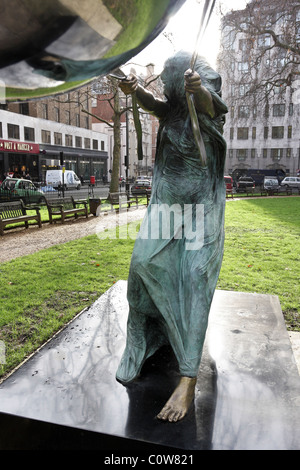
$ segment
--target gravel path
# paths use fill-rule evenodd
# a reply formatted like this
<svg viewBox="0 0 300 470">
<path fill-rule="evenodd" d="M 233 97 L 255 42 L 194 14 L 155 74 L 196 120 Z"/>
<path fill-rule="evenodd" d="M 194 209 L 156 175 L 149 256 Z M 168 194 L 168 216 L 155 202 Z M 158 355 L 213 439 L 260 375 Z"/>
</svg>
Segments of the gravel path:
<svg viewBox="0 0 300 470">
<path fill-rule="evenodd" d="M 115 227 L 142 219 L 146 211 L 146 207 L 136 209 L 132 209 L 119 213 L 106 213 L 98 217 L 90 216 L 88 219 L 81 217 L 76 221 L 73 219 L 62 224 L 59 221 L 51 225 L 47 223 L 43 225 L 41 229 L 36 226 L 31 226 L 26 230 L 23 225 L 16 229 L 6 230 L 4 236 L 0 237 L 0 262 L 8 261 L 22 256 L 27 255 L 52 246 L 80 238 Z"/>
</svg>

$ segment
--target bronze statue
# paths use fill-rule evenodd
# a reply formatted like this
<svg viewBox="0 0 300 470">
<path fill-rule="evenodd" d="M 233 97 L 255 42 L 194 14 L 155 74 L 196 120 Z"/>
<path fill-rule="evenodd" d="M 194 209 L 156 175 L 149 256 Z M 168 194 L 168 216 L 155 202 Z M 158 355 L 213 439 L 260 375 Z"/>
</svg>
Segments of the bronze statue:
<svg viewBox="0 0 300 470">
<path fill-rule="evenodd" d="M 228 110 L 221 97 L 221 78 L 202 57 L 197 57 L 194 73 L 189 68 L 191 54 L 181 51 L 166 61 L 161 77 L 164 85 L 165 100 L 157 99 L 140 85 L 136 77 L 131 75 L 119 84 L 125 94 L 134 94 L 141 107 L 159 118 L 160 124 L 158 136 L 151 200 L 134 247 L 129 274 L 127 295 L 129 306 L 126 347 L 116 375 L 117 379 L 125 385 L 137 378 L 146 359 L 165 344 L 170 344 L 177 359 L 181 378 L 177 387 L 157 417 L 172 422 L 180 420 L 186 415 L 193 398 L 207 325 L 209 312 L 221 265 L 223 253 L 224 233 L 225 186 L 223 177 L 226 146 L 223 136 L 224 115 Z M 192 93 L 206 153 L 206 162 L 203 166 L 193 134 L 185 92 Z M 165 220 L 171 211 L 174 216 L 173 230 L 167 236 L 163 234 L 165 228 L 159 226 L 160 213 Z"/>
</svg>

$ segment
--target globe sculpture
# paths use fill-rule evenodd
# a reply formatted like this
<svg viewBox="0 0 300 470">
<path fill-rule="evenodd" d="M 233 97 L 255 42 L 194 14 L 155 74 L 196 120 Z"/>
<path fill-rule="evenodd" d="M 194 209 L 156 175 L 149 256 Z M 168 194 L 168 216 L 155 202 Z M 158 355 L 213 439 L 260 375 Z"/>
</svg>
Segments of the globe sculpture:
<svg viewBox="0 0 300 470">
<path fill-rule="evenodd" d="M 129 60 L 149 44 L 165 27 L 170 17 L 181 7 L 185 0 L 14 0 L 2 0 L 1 5 L 0 28 L 0 84 L 5 90 L 7 100 L 35 98 L 65 92 L 80 86 L 98 76 L 106 75 Z"/>
</svg>

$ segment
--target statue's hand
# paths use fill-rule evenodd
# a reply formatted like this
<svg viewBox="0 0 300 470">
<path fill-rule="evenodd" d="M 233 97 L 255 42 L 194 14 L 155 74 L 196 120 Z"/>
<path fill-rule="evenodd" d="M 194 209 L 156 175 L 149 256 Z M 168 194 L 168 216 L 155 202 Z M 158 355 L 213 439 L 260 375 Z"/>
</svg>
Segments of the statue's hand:
<svg viewBox="0 0 300 470">
<path fill-rule="evenodd" d="M 197 72 L 193 72 L 191 71 L 193 70 L 189 69 L 184 73 L 184 80 L 185 90 L 190 93 L 196 93 L 200 90 L 201 84 L 201 79 L 198 73 Z"/>
<path fill-rule="evenodd" d="M 126 79 L 121 81 L 119 84 L 119 86 L 121 89 L 126 95 L 134 93 L 137 90 L 138 86 L 138 81 L 136 76 L 132 74 L 131 73 Z"/>
</svg>

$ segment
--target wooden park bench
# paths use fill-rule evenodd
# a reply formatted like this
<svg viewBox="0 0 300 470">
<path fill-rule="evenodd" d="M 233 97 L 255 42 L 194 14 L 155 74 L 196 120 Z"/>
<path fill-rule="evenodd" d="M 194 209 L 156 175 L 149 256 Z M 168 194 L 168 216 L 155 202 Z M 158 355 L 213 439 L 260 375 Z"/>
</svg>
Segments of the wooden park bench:
<svg viewBox="0 0 300 470">
<path fill-rule="evenodd" d="M 111 211 L 115 210 L 113 206 L 115 205 L 119 205 L 119 209 L 117 210 L 122 210 L 123 207 L 130 208 L 133 203 L 137 208 L 138 206 L 138 197 L 136 196 L 130 196 L 129 193 L 125 192 L 117 192 L 115 193 L 109 193 L 108 199 L 111 205 Z"/>
<path fill-rule="evenodd" d="M 26 228 L 28 228 L 28 222 L 32 220 L 36 220 L 40 228 L 42 225 L 40 212 L 40 208 L 36 206 L 26 207 L 22 200 L 19 201 L 0 203 L 0 235 L 3 236 L 4 234 L 4 227 L 7 225 L 24 222 Z M 28 215 L 27 210 L 35 211 L 37 213 Z"/>
<path fill-rule="evenodd" d="M 54 222 L 53 216 L 60 216 L 62 224 L 64 223 L 67 215 L 74 215 L 77 220 L 79 215 L 84 215 L 88 219 L 88 207 L 86 199 L 79 200 L 75 200 L 71 195 L 70 197 L 58 198 L 46 198 L 46 204 L 48 209 L 49 219 L 50 224 Z"/>
<path fill-rule="evenodd" d="M 246 192 L 247 196 L 252 195 L 254 194 L 255 190 L 255 188 L 251 187 L 246 187 Z"/>
<path fill-rule="evenodd" d="M 233 198 L 233 190 L 231 189 L 227 189 L 226 187 L 226 198 L 230 196 Z"/>
</svg>

